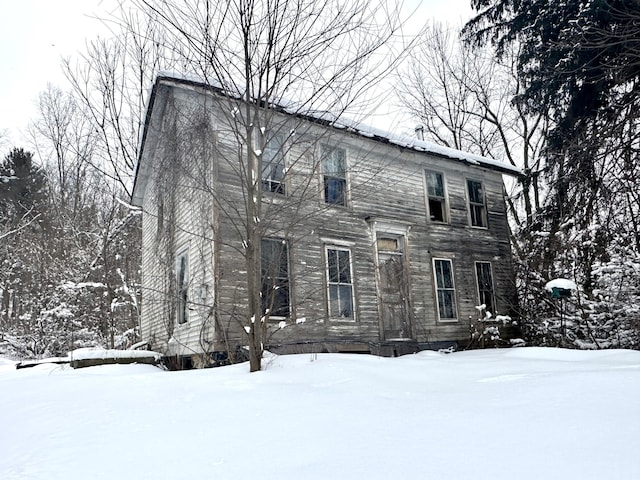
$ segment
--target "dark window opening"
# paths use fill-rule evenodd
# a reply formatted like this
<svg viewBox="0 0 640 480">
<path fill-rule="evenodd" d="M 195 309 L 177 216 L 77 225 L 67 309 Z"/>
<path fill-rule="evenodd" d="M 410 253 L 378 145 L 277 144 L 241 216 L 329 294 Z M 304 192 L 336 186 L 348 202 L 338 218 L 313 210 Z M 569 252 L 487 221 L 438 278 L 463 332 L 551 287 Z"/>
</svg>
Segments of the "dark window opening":
<svg viewBox="0 0 640 480">
<path fill-rule="evenodd" d="M 495 315 L 496 313 L 494 309 L 494 290 L 492 277 L 491 264 L 490 262 L 476 262 L 476 274 L 479 296 L 479 305 L 485 305 L 485 311 Z"/>
<path fill-rule="evenodd" d="M 425 174 L 426 178 L 428 199 L 429 217 L 430 220 L 436 222 L 446 222 L 446 204 L 444 184 L 444 179 L 441 173 L 430 171 L 426 171 Z"/>
<path fill-rule="evenodd" d="M 279 239 L 263 239 L 261 243 L 261 291 L 262 313 L 264 315 L 280 317 L 287 317 L 290 313 L 290 299 L 288 265 L 288 250 L 286 241 Z"/>
<path fill-rule="evenodd" d="M 176 282 L 177 292 L 176 319 L 178 324 L 187 323 L 189 314 L 188 305 L 188 267 L 189 265 L 188 252 L 184 251 L 178 255 L 176 261 Z"/>
<path fill-rule="evenodd" d="M 486 211 L 483 188 L 481 182 L 472 180 L 467 180 L 467 185 L 469 200 L 469 205 L 471 225 L 478 227 L 487 227 Z"/>
<path fill-rule="evenodd" d="M 346 169 L 346 153 L 344 149 L 338 148 L 322 147 L 322 168 L 324 188 L 324 198 L 325 202 L 330 204 L 346 206 L 347 202 Z"/>
</svg>

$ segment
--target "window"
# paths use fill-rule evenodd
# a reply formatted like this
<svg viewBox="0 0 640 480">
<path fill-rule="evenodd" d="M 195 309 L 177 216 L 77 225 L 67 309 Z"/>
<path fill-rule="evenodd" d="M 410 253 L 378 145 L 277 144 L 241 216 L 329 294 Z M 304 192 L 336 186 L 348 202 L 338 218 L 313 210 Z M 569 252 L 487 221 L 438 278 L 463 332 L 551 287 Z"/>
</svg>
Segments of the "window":
<svg viewBox="0 0 640 480">
<path fill-rule="evenodd" d="M 479 299 L 479 305 L 484 304 L 486 308 L 485 310 L 495 315 L 494 304 L 494 291 L 493 287 L 491 263 L 489 262 L 475 262 Z"/>
<path fill-rule="evenodd" d="M 188 305 L 189 269 L 189 261 L 188 250 L 185 250 L 177 254 L 176 259 L 175 271 L 176 273 L 176 291 L 177 295 L 176 314 L 176 319 L 178 324 L 183 324 L 188 321 L 189 313 Z"/>
<path fill-rule="evenodd" d="M 281 135 L 273 135 L 266 139 L 264 149 L 262 153 L 262 185 L 263 191 L 284 194 L 285 190 L 284 178 L 285 176 L 285 162 L 283 149 L 284 143 Z"/>
<path fill-rule="evenodd" d="M 434 259 L 434 273 L 436 286 L 438 306 L 438 315 L 440 320 L 445 320 L 449 321 L 457 319 L 454 279 L 451 260 L 445 259 Z"/>
<path fill-rule="evenodd" d="M 324 146 L 322 148 L 322 168 L 324 187 L 324 198 L 325 202 L 330 204 L 346 206 L 347 195 L 346 188 L 346 151 L 341 148 L 335 148 Z"/>
<path fill-rule="evenodd" d="M 289 277 L 288 270 L 288 250 L 286 241 L 282 239 L 263 239 L 261 243 L 261 297 L 263 314 L 269 314 L 269 316 L 284 317 L 288 316 L 290 312 Z"/>
<path fill-rule="evenodd" d="M 470 220 L 472 226 L 479 227 L 487 227 L 486 210 L 484 200 L 484 195 L 482 183 L 474 180 L 467 180 L 467 185 L 469 200 Z"/>
<path fill-rule="evenodd" d="M 444 183 L 443 174 L 436 172 L 427 170 L 425 171 L 428 199 L 428 212 L 430 220 L 436 222 L 446 222 L 446 205 Z"/>
<path fill-rule="evenodd" d="M 344 248 L 334 247 L 326 247 L 327 271 L 328 297 L 328 310 L 330 318 L 354 319 L 354 301 L 351 265 L 350 250 Z"/>
</svg>

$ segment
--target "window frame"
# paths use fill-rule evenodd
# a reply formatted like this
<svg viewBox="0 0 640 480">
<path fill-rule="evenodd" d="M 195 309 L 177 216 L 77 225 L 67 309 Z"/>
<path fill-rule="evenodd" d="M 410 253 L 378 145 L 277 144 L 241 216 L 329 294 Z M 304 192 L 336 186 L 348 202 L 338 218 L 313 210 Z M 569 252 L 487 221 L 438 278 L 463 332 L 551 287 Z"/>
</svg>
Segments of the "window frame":
<svg viewBox="0 0 640 480">
<path fill-rule="evenodd" d="M 491 309 L 487 307 L 485 311 L 491 313 L 494 318 L 497 314 L 494 307 L 496 306 L 495 299 L 495 285 L 492 264 L 490 261 L 474 261 L 474 267 L 475 273 L 478 298 L 478 306 L 483 304 L 487 305 L 487 301 L 483 301 L 484 297 L 483 292 L 489 292 Z M 481 281 L 478 268 L 482 265 L 488 265 L 488 269 L 490 285 L 490 290 L 488 290 L 481 288 Z"/>
<path fill-rule="evenodd" d="M 446 179 L 444 173 L 436 170 L 428 169 L 424 169 L 424 181 L 426 196 L 426 202 L 427 218 L 429 222 L 441 224 L 449 224 L 448 200 L 447 196 Z M 429 186 L 428 175 L 430 174 L 434 174 L 440 177 L 442 181 L 442 196 L 431 195 L 429 191 L 430 184 Z M 431 200 L 432 198 L 436 201 L 440 201 L 442 206 L 442 220 L 437 220 L 432 218 Z"/>
<path fill-rule="evenodd" d="M 353 271 L 353 257 L 351 248 L 333 244 L 325 244 L 324 248 L 325 258 L 326 301 L 326 307 L 327 317 L 331 320 L 350 322 L 356 321 L 356 308 L 355 291 Z M 341 281 L 339 267 L 338 274 L 338 281 L 331 281 L 332 276 L 330 269 L 330 251 L 341 252 L 348 252 L 348 271 L 349 281 L 345 282 Z M 333 314 L 331 306 L 333 302 L 331 292 L 333 286 L 338 287 L 338 305 L 340 302 L 340 287 L 348 287 L 349 291 L 351 308 L 351 316 L 347 317 Z M 338 264 L 339 262 L 339 254 L 338 256 Z"/>
<path fill-rule="evenodd" d="M 485 189 L 484 182 L 473 178 L 466 178 L 466 187 L 469 223 L 470 227 L 488 229 L 488 220 L 486 200 Z M 481 202 L 472 199 L 470 184 L 472 183 L 479 184 L 481 191 Z M 481 224 L 474 224 L 474 220 L 477 216 L 477 208 L 481 208 L 480 214 Z"/>
<path fill-rule="evenodd" d="M 322 198 L 324 203 L 331 206 L 348 207 L 349 205 L 349 193 L 348 168 L 348 161 L 347 150 L 345 147 L 322 144 L 320 146 L 320 168 L 322 188 Z M 325 160 L 328 156 L 327 153 L 332 154 L 336 151 L 340 151 L 343 152 L 342 159 L 342 172 L 328 172 L 332 174 L 328 174 L 325 170 Z M 338 181 L 342 186 L 342 202 L 329 201 L 328 195 L 329 185 L 328 181 Z M 342 173 L 341 177 L 337 174 Z"/>
<path fill-rule="evenodd" d="M 434 285 L 437 313 L 439 322 L 450 323 L 458 322 L 459 316 L 456 294 L 454 269 L 452 259 L 436 257 L 432 259 Z M 439 275 L 436 266 L 438 262 L 446 262 L 449 266 L 452 287 L 440 286 L 438 281 Z M 442 316 L 442 310 L 440 302 L 440 291 L 450 292 L 452 300 L 452 311 L 455 316 L 450 318 Z"/>
<path fill-rule="evenodd" d="M 262 192 L 280 195 L 287 195 L 286 178 L 286 161 L 285 148 L 286 140 L 283 134 L 267 132 L 260 135 L 263 147 L 261 153 L 261 184 Z M 274 179 L 278 166 L 281 166 L 282 174 L 282 179 Z M 276 138 L 279 142 L 276 149 L 269 147 Z M 273 152 L 273 156 L 269 158 L 269 161 L 265 162 L 266 157 L 265 154 L 268 151 Z M 265 172 L 268 167 L 269 175 L 265 177 Z"/>
<path fill-rule="evenodd" d="M 289 242 L 283 238 L 266 237 L 261 239 L 260 273 L 261 291 L 261 315 L 268 317 L 270 319 L 283 319 L 291 317 L 292 312 L 291 297 L 290 255 Z M 278 275 L 265 277 L 264 258 L 265 246 L 265 242 L 281 243 L 284 247 L 285 262 L 280 258 L 278 264 Z M 286 313 L 278 311 L 274 311 L 270 308 L 267 315 L 267 307 L 275 307 L 273 300 L 277 297 L 268 296 L 271 305 L 266 305 L 267 296 L 265 292 L 266 279 L 271 279 L 271 289 L 275 287 L 280 288 L 286 287 Z M 284 264 L 286 268 L 286 276 L 281 275 L 281 269 Z"/>
<path fill-rule="evenodd" d="M 175 306 L 176 322 L 179 325 L 183 325 L 189 322 L 190 318 L 189 310 L 189 273 L 190 267 L 189 248 L 188 246 L 181 249 L 176 252 L 174 270 L 176 285 L 176 308 Z M 184 270 L 182 260 L 185 259 Z"/>
</svg>

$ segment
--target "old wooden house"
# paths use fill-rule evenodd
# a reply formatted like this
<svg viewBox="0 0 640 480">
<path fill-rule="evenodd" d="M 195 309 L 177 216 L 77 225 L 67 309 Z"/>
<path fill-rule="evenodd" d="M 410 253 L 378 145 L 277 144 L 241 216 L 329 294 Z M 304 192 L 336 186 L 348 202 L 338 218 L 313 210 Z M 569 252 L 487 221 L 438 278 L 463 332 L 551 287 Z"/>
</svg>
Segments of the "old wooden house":
<svg viewBox="0 0 640 480">
<path fill-rule="evenodd" d="M 142 309 L 141 334 L 150 347 L 165 354 L 209 363 L 223 361 L 243 350 L 248 322 L 265 321 L 269 325 L 264 347 L 276 352 L 367 352 L 390 355 L 467 343 L 484 306 L 494 316 L 511 314 L 516 302 L 502 175 L 518 176 L 518 169 L 494 161 L 408 137 L 398 137 L 324 114 L 304 112 L 292 105 L 278 106 L 244 101 L 196 80 L 159 76 L 150 95 L 132 199 L 143 211 Z M 246 233 L 249 224 L 261 229 L 260 253 L 262 319 L 249 318 L 247 307 Z M 258 181 L 251 183 L 251 170 L 245 161 L 249 154 L 258 159 Z M 260 205 L 254 212 L 247 209 L 252 200 Z"/>
</svg>

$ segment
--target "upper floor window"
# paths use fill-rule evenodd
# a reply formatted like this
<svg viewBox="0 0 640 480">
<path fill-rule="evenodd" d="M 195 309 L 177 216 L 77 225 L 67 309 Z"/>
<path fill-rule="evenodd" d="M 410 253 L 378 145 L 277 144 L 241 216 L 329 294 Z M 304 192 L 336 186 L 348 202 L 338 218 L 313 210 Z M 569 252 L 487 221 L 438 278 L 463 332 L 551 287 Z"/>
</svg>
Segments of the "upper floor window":
<svg viewBox="0 0 640 480">
<path fill-rule="evenodd" d="M 451 260 L 447 259 L 433 259 L 435 283 L 437 295 L 438 313 L 439 319 L 447 321 L 457 320 L 457 313 L 455 293 L 455 287 Z"/>
<path fill-rule="evenodd" d="M 328 297 L 328 310 L 330 318 L 354 319 L 354 300 L 350 250 L 338 247 L 326 247 L 327 271 Z"/>
<path fill-rule="evenodd" d="M 182 324 L 188 322 L 189 312 L 188 306 L 189 296 L 189 259 L 188 250 L 183 250 L 177 254 L 175 266 L 177 302 L 176 303 L 176 319 L 178 324 Z"/>
<path fill-rule="evenodd" d="M 283 149 L 284 145 L 283 136 L 275 134 L 270 135 L 266 138 L 264 148 L 262 154 L 262 187 L 263 191 L 284 194 L 285 192 L 285 158 Z"/>
<path fill-rule="evenodd" d="M 290 305 L 288 248 L 286 240 L 282 239 L 263 239 L 261 242 L 261 297 L 263 314 L 271 316 L 282 317 L 289 316 L 290 310 Z"/>
<path fill-rule="evenodd" d="M 494 289 L 493 285 L 491 263 L 489 262 L 475 262 L 476 272 L 476 276 L 478 288 L 479 300 L 479 305 L 485 305 L 485 311 L 495 315 L 496 313 L 494 309 Z"/>
<path fill-rule="evenodd" d="M 482 183 L 479 181 L 471 180 L 467 180 L 467 185 L 469 205 L 470 219 L 471 225 L 477 227 L 487 227 L 487 222 L 485 201 L 483 187 Z"/>
<path fill-rule="evenodd" d="M 428 199 L 428 212 L 430 220 L 436 222 L 447 222 L 446 211 L 446 204 L 444 183 L 444 179 L 442 173 L 427 170 L 425 171 Z"/>
<path fill-rule="evenodd" d="M 324 194 L 324 199 L 326 203 L 345 206 L 347 205 L 346 157 L 346 153 L 345 149 L 341 148 L 322 146 L 322 160 L 321 158 L 322 167 Z"/>
</svg>

